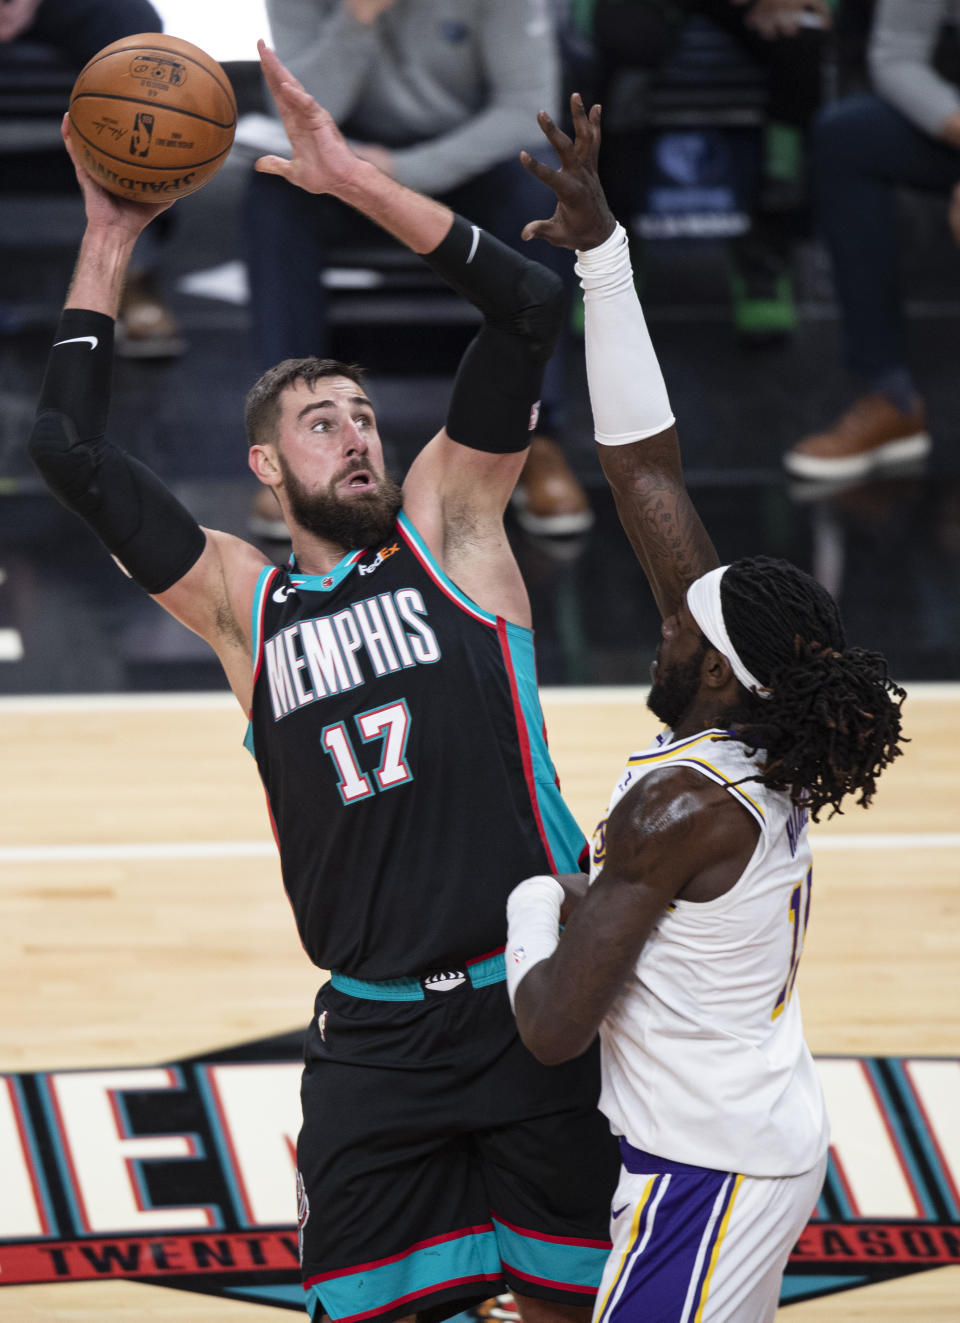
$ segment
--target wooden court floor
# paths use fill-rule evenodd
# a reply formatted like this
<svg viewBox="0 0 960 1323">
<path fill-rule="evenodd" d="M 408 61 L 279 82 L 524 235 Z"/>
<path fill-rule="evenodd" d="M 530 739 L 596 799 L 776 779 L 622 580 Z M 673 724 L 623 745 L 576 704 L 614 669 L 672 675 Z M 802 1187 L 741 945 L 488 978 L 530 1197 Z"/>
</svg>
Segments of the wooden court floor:
<svg viewBox="0 0 960 1323">
<path fill-rule="evenodd" d="M 284 894 L 254 764 L 240 746 L 246 722 L 229 696 L 0 700 L 0 1073 L 155 1064 L 299 1028 L 308 1018 L 319 977 L 300 949 Z M 871 811 L 854 809 L 815 830 L 815 899 L 799 981 L 808 1039 L 815 1054 L 960 1055 L 960 686 L 915 686 L 906 706 L 907 754 L 887 774 Z M 551 745 L 568 801 L 589 836 L 628 751 L 647 743 L 655 728 L 639 690 L 552 690 L 543 694 Z M 126 1282 L 0 1287 L 0 1319 L 13 1323 L 136 1320 L 277 1320 L 277 1310 Z M 948 1267 L 785 1308 L 777 1316 L 786 1322 L 960 1320 L 960 1267 Z"/>
</svg>

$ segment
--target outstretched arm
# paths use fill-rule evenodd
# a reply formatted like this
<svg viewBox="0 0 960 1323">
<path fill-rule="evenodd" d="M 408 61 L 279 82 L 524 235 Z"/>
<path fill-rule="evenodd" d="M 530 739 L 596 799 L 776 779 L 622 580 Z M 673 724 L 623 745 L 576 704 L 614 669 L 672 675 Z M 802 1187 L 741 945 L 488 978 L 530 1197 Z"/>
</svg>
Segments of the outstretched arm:
<svg viewBox="0 0 960 1323">
<path fill-rule="evenodd" d="M 127 266 L 139 232 L 169 204 L 141 204 L 115 198 L 97 185 L 77 162 L 64 117 L 63 133 L 85 201 L 87 224 L 71 286 L 48 362 L 29 446 L 31 456 L 57 500 L 84 519 L 128 575 L 216 649 L 240 702 L 248 706 L 252 675 L 244 592 L 252 599 L 252 584 L 264 559 L 253 547 L 227 535 L 205 530 L 148 468 L 105 439 L 112 372 L 114 322 Z"/>
<path fill-rule="evenodd" d="M 520 624 L 529 624 L 529 604 L 503 528 L 503 513 L 521 468 L 544 369 L 559 333 L 563 315 L 563 292 L 560 278 L 434 201 L 401 185 L 352 151 L 330 116 L 261 42 L 259 46 L 266 81 L 275 99 L 294 152 L 290 161 L 268 156 L 257 161 L 258 171 L 278 174 L 307 192 L 328 193 L 357 209 L 424 258 L 458 294 L 472 302 L 484 316 L 483 325 L 464 355 L 455 383 L 446 426 L 417 456 L 404 483 L 404 507 L 448 574 L 481 606 Z"/>
<path fill-rule="evenodd" d="M 689 584 L 720 562 L 690 498 L 683 479 L 678 439 L 663 379 L 635 290 L 626 234 L 610 212 L 597 171 L 600 138 L 600 106 L 593 106 L 588 115 L 578 94 L 570 98 L 575 135 L 572 141 L 543 111 L 538 118 L 542 130 L 560 158 L 561 169 L 554 170 L 524 153 L 521 158 L 526 168 L 555 192 L 557 203 L 553 217 L 528 223 L 523 238 L 543 238 L 552 244 L 577 250 L 577 270 L 584 290 L 585 332 L 588 384 L 601 465 L 613 492 L 621 522 L 647 576 L 662 615 L 674 614 Z"/>
</svg>

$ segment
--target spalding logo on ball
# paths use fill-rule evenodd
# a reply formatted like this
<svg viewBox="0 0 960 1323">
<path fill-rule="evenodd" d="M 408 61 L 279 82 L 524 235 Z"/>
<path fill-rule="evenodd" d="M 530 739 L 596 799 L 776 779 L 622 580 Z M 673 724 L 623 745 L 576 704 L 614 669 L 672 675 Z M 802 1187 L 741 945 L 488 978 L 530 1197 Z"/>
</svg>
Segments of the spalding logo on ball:
<svg viewBox="0 0 960 1323">
<path fill-rule="evenodd" d="M 237 117 L 235 94 L 222 67 L 201 49 L 181 39 L 157 32 L 129 36 L 106 46 L 86 64 L 74 84 L 69 103 L 70 136 L 86 171 L 109 192 L 128 200 L 150 202 L 188 195 L 206 183 L 224 163 L 233 141 Z"/>
</svg>

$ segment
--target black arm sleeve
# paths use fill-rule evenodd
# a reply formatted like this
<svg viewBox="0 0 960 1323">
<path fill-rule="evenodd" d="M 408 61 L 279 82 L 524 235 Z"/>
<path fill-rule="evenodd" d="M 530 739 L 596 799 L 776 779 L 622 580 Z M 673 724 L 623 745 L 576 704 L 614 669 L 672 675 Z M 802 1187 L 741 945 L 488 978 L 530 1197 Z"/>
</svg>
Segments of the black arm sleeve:
<svg viewBox="0 0 960 1323">
<path fill-rule="evenodd" d="M 148 468 L 105 440 L 112 368 L 113 320 L 102 314 L 80 309 L 64 310 L 44 376 L 35 423 L 28 446 L 31 457 L 56 499 L 84 519 L 125 571 L 150 594 L 162 592 L 181 579 L 203 553 L 205 536 L 194 518 Z"/>
<path fill-rule="evenodd" d="M 457 215 L 452 227 L 438 248 L 423 258 L 459 294 L 471 302 L 483 313 L 484 324 L 467 349 L 459 367 L 448 410 L 447 431 L 454 440 L 472 448 L 495 453 L 515 452 L 526 448 L 535 419 L 534 407 L 539 399 L 545 366 L 560 333 L 566 303 L 561 279 L 540 264 L 525 257 Z"/>
</svg>

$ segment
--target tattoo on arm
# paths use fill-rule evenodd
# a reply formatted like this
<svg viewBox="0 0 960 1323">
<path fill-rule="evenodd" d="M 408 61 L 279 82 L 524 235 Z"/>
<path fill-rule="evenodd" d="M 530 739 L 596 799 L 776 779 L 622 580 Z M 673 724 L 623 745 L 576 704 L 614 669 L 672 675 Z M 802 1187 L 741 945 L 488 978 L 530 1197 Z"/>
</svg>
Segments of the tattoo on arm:
<svg viewBox="0 0 960 1323">
<path fill-rule="evenodd" d="M 624 447 L 599 447 L 602 466 L 613 492 L 621 522 L 648 579 L 661 612 L 665 617 L 676 611 L 689 584 L 719 563 L 719 557 L 684 485 L 675 431 L 672 427 L 658 436 Z"/>
</svg>

